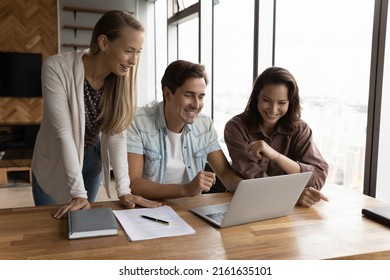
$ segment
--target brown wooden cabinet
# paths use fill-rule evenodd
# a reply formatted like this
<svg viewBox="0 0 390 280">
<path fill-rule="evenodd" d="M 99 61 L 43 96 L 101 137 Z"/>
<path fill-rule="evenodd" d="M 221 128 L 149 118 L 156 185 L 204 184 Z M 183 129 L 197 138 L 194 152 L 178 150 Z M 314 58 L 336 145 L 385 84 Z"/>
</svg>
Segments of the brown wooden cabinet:
<svg viewBox="0 0 390 280">
<path fill-rule="evenodd" d="M 39 124 L 23 123 L 16 123 L 12 124 L 4 124 L 0 125 L 0 151 L 1 155 L 0 162 L 0 187 L 8 186 L 9 184 L 20 183 L 31 183 L 32 181 L 31 162 L 35 140 L 37 134 L 39 129 Z"/>
</svg>

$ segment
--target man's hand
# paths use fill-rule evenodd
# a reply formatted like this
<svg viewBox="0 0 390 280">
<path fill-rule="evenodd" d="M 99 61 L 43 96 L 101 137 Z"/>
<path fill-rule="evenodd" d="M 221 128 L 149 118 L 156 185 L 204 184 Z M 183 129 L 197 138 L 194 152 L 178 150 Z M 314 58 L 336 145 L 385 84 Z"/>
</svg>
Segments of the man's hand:
<svg viewBox="0 0 390 280">
<path fill-rule="evenodd" d="M 329 198 L 319 191 L 312 187 L 307 187 L 309 188 L 305 188 L 300 197 L 298 200 L 297 205 L 302 207 L 306 207 L 308 208 L 310 207 L 321 200 L 323 200 L 327 202 L 329 201 Z"/>
<path fill-rule="evenodd" d="M 131 194 L 127 194 L 119 197 L 120 203 L 123 207 L 128 208 L 133 208 L 137 205 L 150 208 L 154 208 L 162 205 L 161 204 L 161 203 L 154 201 L 146 199 L 141 196 Z"/>
<path fill-rule="evenodd" d="M 215 173 L 206 171 L 200 171 L 193 179 L 190 183 L 184 185 L 184 197 L 190 197 L 198 195 L 202 193 L 203 192 L 208 192 L 212 186 L 216 183 L 216 177 Z"/>
</svg>

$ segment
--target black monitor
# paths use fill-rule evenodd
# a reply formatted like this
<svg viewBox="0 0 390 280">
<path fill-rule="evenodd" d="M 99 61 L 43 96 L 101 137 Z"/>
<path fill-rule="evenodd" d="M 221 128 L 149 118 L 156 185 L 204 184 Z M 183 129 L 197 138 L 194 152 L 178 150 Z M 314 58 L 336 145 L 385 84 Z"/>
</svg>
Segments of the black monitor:
<svg viewBox="0 0 390 280">
<path fill-rule="evenodd" d="M 7 52 L 0 52 L 0 97 L 42 97 L 41 80 L 42 53 L 29 53 Z"/>
</svg>

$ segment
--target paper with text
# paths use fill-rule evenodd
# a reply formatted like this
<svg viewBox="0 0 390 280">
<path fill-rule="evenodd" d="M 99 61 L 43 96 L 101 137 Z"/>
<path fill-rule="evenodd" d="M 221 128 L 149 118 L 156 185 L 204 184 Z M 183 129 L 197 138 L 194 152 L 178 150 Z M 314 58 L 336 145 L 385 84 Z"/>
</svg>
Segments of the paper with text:
<svg viewBox="0 0 390 280">
<path fill-rule="evenodd" d="M 122 210 L 113 210 L 114 213 L 124 229 L 129 240 L 134 241 L 152 239 L 164 237 L 176 236 L 194 234 L 195 230 L 190 226 L 169 206 L 162 206 L 155 208 L 145 208 Z M 161 220 L 168 221 L 169 225 L 142 218 L 141 215 L 146 215 Z"/>
</svg>

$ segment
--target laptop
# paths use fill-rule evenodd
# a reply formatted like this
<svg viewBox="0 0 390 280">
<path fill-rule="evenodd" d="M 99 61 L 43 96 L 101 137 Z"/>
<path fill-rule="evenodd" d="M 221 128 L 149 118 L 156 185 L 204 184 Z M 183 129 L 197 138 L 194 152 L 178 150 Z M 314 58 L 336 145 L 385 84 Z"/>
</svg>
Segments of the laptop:
<svg viewBox="0 0 390 280">
<path fill-rule="evenodd" d="M 239 184 L 230 203 L 211 205 L 189 209 L 190 211 L 198 215 L 214 225 L 221 228 L 269 219 L 288 215 L 292 210 L 313 173 L 311 172 L 299 173 L 251 179 L 242 180 Z"/>
</svg>

